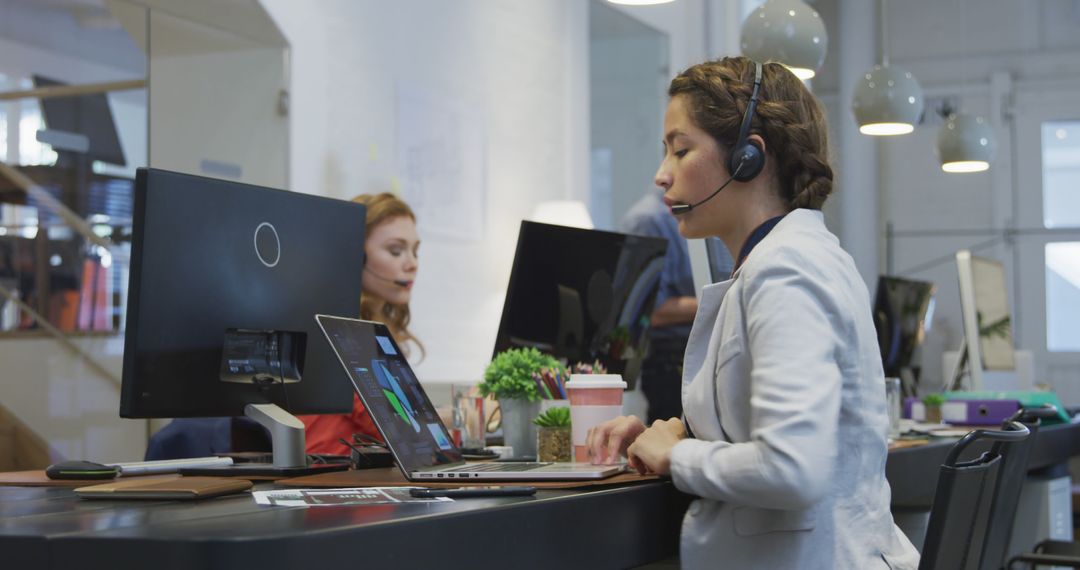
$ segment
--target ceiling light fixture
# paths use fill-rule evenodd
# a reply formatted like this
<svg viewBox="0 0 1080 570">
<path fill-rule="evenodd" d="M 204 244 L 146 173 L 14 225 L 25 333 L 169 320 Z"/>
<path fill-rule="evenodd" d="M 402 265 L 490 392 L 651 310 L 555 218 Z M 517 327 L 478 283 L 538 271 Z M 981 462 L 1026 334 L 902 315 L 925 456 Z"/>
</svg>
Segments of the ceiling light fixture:
<svg viewBox="0 0 1080 570">
<path fill-rule="evenodd" d="M 823 64 L 827 48 L 827 32 L 823 21 L 818 12 L 800 0 L 768 0 L 753 11 L 743 24 L 741 31 L 741 50 L 743 55 L 757 62 L 778 62 L 790 69 L 795 75 L 804 81 L 813 77 Z"/>
<path fill-rule="evenodd" d="M 922 115 L 924 104 L 923 92 L 918 82 L 911 73 L 903 69 L 889 64 L 888 54 L 886 12 L 885 0 L 879 0 L 879 14 L 881 45 L 881 63 L 863 75 L 856 85 L 852 103 L 852 108 L 861 133 L 874 136 L 891 136 L 911 133 Z"/>
</svg>

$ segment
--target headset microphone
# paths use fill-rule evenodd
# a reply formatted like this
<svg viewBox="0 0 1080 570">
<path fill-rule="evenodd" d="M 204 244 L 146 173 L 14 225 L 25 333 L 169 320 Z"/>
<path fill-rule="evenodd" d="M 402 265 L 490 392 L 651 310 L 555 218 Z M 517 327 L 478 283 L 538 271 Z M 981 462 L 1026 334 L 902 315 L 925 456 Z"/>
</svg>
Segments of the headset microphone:
<svg viewBox="0 0 1080 570">
<path fill-rule="evenodd" d="M 383 280 L 391 282 L 399 286 L 404 287 L 408 286 L 411 282 L 407 280 L 402 280 L 392 279 L 382 276 L 368 268 L 364 266 L 364 271 L 368 272 L 375 277 Z"/>
<path fill-rule="evenodd" d="M 733 175 L 715 191 L 703 200 L 693 204 L 679 204 L 671 206 L 670 210 L 673 215 L 682 215 L 688 213 L 694 208 L 700 206 L 714 197 L 729 184 L 736 179 Z M 735 173 L 738 174 L 738 168 Z"/>
</svg>

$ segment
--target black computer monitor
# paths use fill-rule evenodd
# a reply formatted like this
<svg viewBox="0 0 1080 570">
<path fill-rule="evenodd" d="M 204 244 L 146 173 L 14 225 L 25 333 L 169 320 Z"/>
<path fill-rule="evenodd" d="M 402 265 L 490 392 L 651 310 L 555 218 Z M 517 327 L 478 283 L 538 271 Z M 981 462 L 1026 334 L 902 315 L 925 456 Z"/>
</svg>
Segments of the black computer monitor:
<svg viewBox="0 0 1080 570">
<path fill-rule="evenodd" d="M 610 373 L 620 373 L 631 387 L 636 379 L 645 348 L 646 332 L 657 291 L 667 246 L 667 239 L 569 227 L 522 221 L 516 251 L 494 350 L 495 354 L 512 347 L 533 347 L 564 360 L 569 364 L 599 360 Z"/>
<path fill-rule="evenodd" d="M 888 276 L 880 276 L 874 306 L 874 319 L 885 376 L 902 378 L 905 393 L 913 396 L 920 366 L 914 361 L 917 348 L 922 344 L 931 324 L 934 304 L 935 287 L 933 283 Z"/>
<path fill-rule="evenodd" d="M 136 175 L 128 305 L 120 409 L 122 418 L 162 418 L 248 415 L 267 426 L 274 441 L 275 464 L 288 463 L 295 467 L 305 462 L 303 424 L 290 414 L 349 413 L 353 399 L 351 385 L 319 331 L 314 314 L 359 315 L 366 209 L 362 204 L 141 167 Z"/>
<path fill-rule="evenodd" d="M 103 93 L 97 94 L 46 98 L 41 100 L 41 105 L 44 122 L 48 130 L 87 137 L 85 151 L 64 147 L 63 139 L 47 140 L 53 145 L 59 156 L 59 163 L 70 162 L 70 157 L 82 155 L 89 160 L 97 160 L 120 166 L 126 166 L 126 161 L 107 96 Z M 62 82 L 40 76 L 34 74 L 33 79 L 35 87 L 45 87 L 67 85 Z"/>
</svg>

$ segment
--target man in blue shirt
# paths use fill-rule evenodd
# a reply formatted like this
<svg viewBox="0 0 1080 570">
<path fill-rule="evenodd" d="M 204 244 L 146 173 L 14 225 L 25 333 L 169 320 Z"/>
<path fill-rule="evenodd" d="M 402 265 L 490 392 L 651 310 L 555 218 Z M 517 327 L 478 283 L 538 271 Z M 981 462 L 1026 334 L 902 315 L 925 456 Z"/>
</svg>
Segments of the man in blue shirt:
<svg viewBox="0 0 1080 570">
<path fill-rule="evenodd" d="M 649 331 L 650 347 L 641 371 L 642 390 L 648 402 L 647 426 L 657 419 L 668 419 L 682 416 L 681 391 L 683 355 L 697 308 L 697 300 L 693 280 L 687 242 L 679 233 L 677 221 L 663 202 L 661 190 L 651 190 L 632 206 L 620 223 L 620 231 L 625 233 L 667 238 L 668 246 Z M 709 247 L 711 275 L 729 275 L 734 264 L 726 247 Z"/>
</svg>

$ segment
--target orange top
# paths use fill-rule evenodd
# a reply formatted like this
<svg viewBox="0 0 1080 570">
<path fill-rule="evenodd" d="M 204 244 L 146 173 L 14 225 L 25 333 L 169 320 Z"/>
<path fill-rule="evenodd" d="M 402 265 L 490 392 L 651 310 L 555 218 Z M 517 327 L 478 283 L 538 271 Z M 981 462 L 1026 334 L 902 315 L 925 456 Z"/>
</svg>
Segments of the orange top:
<svg viewBox="0 0 1080 570">
<path fill-rule="evenodd" d="M 306 428 L 306 453 L 349 455 L 352 450 L 337 440 L 342 437 L 347 441 L 352 441 L 352 434 L 361 433 L 382 441 L 382 437 L 366 409 L 357 395 L 353 392 L 353 411 L 349 414 L 317 415 L 304 415 L 298 416 Z"/>
</svg>

